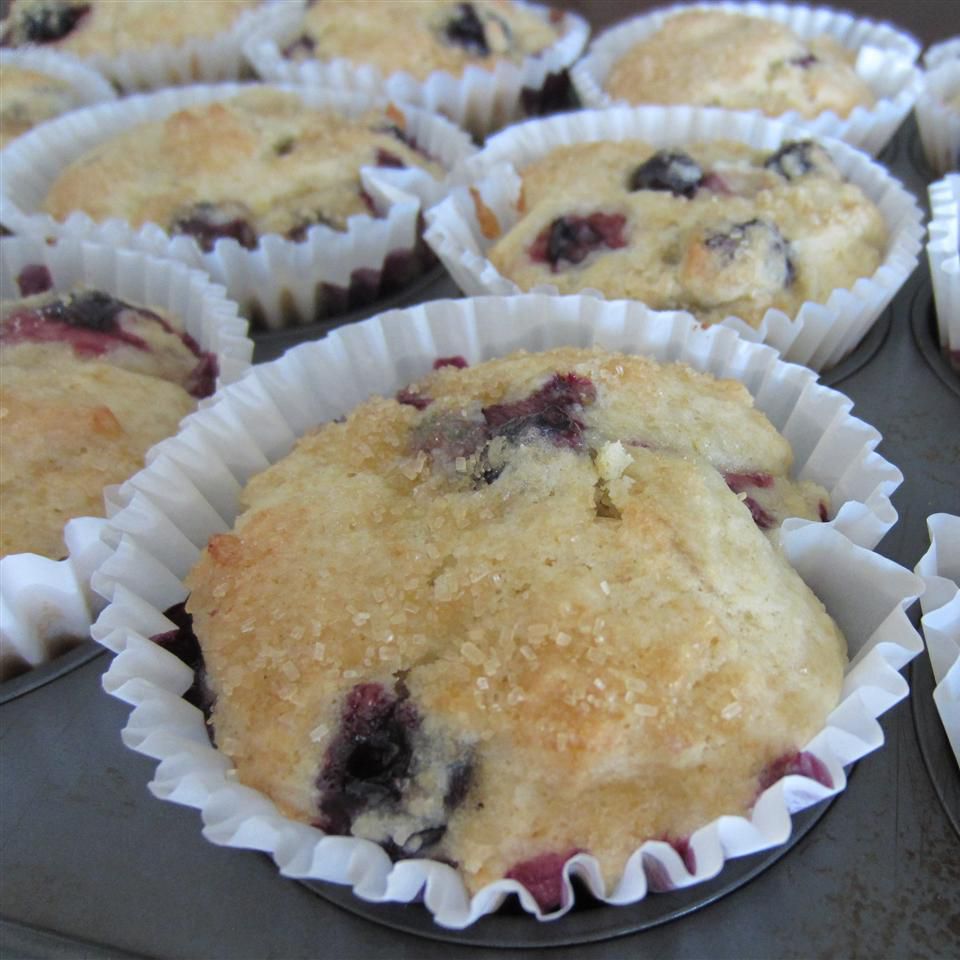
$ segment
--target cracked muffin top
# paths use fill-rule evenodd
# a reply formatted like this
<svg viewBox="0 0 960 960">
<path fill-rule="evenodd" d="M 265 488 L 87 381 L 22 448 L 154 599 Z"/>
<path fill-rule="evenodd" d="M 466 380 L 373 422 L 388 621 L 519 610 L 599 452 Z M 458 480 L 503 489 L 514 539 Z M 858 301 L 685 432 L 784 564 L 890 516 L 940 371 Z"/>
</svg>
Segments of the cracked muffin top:
<svg viewBox="0 0 960 960">
<path fill-rule="evenodd" d="M 790 479 L 791 450 L 740 385 L 641 357 L 566 348 L 540 354 L 517 354 L 470 368 L 457 356 L 436 361 L 435 372 L 390 398 L 375 398 L 301 439 L 291 454 L 248 482 L 233 531 L 213 537 L 187 580 L 189 611 L 202 652 L 216 744 L 234 762 L 240 782 L 268 793 L 284 812 L 331 833 L 371 838 L 396 858 L 426 856 L 458 865 L 470 892 L 505 875 L 524 882 L 546 910 L 555 905 L 562 863 L 577 850 L 596 855 L 609 888 L 643 840 L 667 838 L 681 848 L 692 831 L 721 814 L 747 812 L 762 788 L 810 755 L 799 753 L 838 700 L 846 647 L 833 621 L 777 548 L 777 527 L 785 517 L 827 518 L 826 491 Z"/>
<path fill-rule="evenodd" d="M 523 169 L 519 221 L 498 237 L 500 228 L 475 193 L 480 224 L 495 225 L 486 234 L 496 241 L 486 255 L 499 272 L 526 290 L 549 283 L 565 294 L 596 288 L 608 297 L 638 299 L 654 309 L 685 309 L 707 324 L 734 315 L 757 328 L 769 308 L 794 316 L 805 301 L 825 302 L 834 289 L 851 287 L 858 278 L 872 276 L 884 255 L 889 235 L 881 212 L 858 186 L 845 181 L 826 150 L 811 141 L 790 141 L 772 153 L 721 140 L 658 150 L 638 140 L 581 143 L 560 147 Z"/>
<path fill-rule="evenodd" d="M 0 483 L 2 511 L 0 518 L 0 554 L 30 552 L 57 559 L 66 553 L 61 533 L 67 520 L 78 516 L 103 516 L 103 487 L 125 480 L 143 465 L 144 454 L 153 444 L 175 432 L 181 419 L 195 408 L 197 399 L 213 393 L 217 370 L 216 357 L 202 351 L 169 315 L 129 303 L 97 290 L 53 293 L 46 267 L 27 267 L 20 277 L 21 290 L 32 295 L 17 301 L 4 301 L 0 310 Z"/>
<path fill-rule="evenodd" d="M 306 9 L 302 34 L 285 49 L 284 54 L 291 59 L 316 58 L 326 60 L 339 58 L 376 66 L 385 74 L 403 70 L 421 81 L 437 70 L 460 76 L 470 64 L 492 70 L 499 61 L 519 62 L 557 42 L 560 12 L 546 20 L 530 9 L 506 0 L 474 0 L 465 3 L 454 0 L 365 0 L 362 4 L 345 0 L 323 0 Z"/>
<path fill-rule="evenodd" d="M 188 3 L 180 0 L 42 0 L 12 0 L 5 17 L 0 23 L 0 46 L 46 45 L 83 57 L 101 55 L 109 57 L 153 47 L 160 43 L 175 46 L 193 38 L 211 37 L 230 28 L 244 12 L 257 6 L 259 0 L 206 0 Z"/>
<path fill-rule="evenodd" d="M 332 110 L 310 109 L 294 94 L 267 89 L 253 89 L 230 99 L 186 108 L 160 120 L 138 125 L 103 142 L 66 167 L 51 186 L 41 208 L 61 221 L 75 211 L 82 211 L 98 222 L 115 216 L 137 227 L 152 221 L 171 233 L 191 235 L 204 251 L 211 251 L 218 239 L 229 237 L 250 250 L 258 246 L 262 234 L 276 234 L 297 242 L 305 240 L 310 228 L 319 224 L 345 231 L 349 217 L 377 213 L 360 179 L 361 166 L 419 167 L 435 175 L 441 171 L 404 133 L 404 114 L 394 107 L 350 119 Z"/>
<path fill-rule="evenodd" d="M 854 71 L 855 54 L 827 35 L 804 40 L 789 28 L 770 19 L 720 11 L 693 10 L 668 17 L 657 31 L 628 50 L 614 65 L 603 86 L 611 96 L 633 103 L 686 104 L 741 110 L 757 109 L 773 117 L 795 110 L 805 117 L 814 117 L 828 110 L 844 118 L 857 106 L 872 107 L 876 100 L 870 86 Z"/>
</svg>

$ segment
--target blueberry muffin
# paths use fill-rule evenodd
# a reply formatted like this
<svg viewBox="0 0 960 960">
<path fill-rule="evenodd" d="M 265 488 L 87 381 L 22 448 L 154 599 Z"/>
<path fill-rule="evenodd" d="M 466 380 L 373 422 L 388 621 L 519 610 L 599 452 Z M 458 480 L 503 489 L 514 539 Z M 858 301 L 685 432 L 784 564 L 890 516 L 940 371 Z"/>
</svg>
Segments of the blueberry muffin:
<svg viewBox="0 0 960 960">
<path fill-rule="evenodd" d="M 212 394 L 218 365 L 167 315 L 120 300 L 96 289 L 54 294 L 46 267 L 26 267 L 19 277 L 24 299 L 4 302 L 0 308 L 0 424 L 0 490 L 3 496 L 0 523 L 0 554 L 31 552 L 54 558 L 65 555 L 61 529 L 72 516 L 103 516 L 103 487 L 126 479 L 142 466 L 144 454 L 155 443 L 175 432 L 181 419 L 195 408 L 197 399 Z"/>
<path fill-rule="evenodd" d="M 853 68 L 855 54 L 827 35 L 804 40 L 787 27 L 769 19 L 713 10 L 691 10 L 668 17 L 657 31 L 631 48 L 615 63 L 603 85 L 612 97 L 632 103 L 687 104 L 743 110 L 756 109 L 774 117 L 794 110 L 804 117 L 814 117 L 828 110 L 844 118 L 857 106 L 871 107 L 876 103 L 872 90 Z"/>
<path fill-rule="evenodd" d="M 0 148 L 38 124 L 67 112 L 77 106 L 75 90 L 69 82 L 42 72 L 4 63 L 0 67 L 0 88 L 2 95 L 0 102 Z"/>
<path fill-rule="evenodd" d="M 259 0 L 206 0 L 188 3 L 180 0 L 40 0 L 12 0 L 0 25 L 0 46 L 15 47 L 30 45 L 45 45 L 69 52 L 82 58 L 100 55 L 108 57 L 150 48 L 160 43 L 176 46 L 190 39 L 212 37 L 230 28 L 244 12 L 257 6 Z"/>
<path fill-rule="evenodd" d="M 41 208 L 61 221 L 74 211 L 82 211 L 98 222 L 115 216 L 137 227 L 154 222 L 171 234 L 191 235 L 203 251 L 209 252 L 220 238 L 231 238 L 247 249 L 257 248 L 261 235 L 274 234 L 297 242 L 305 240 L 311 227 L 321 224 L 343 231 L 351 217 L 375 214 L 373 203 L 362 187 L 360 167 L 419 167 L 437 176 L 442 171 L 405 135 L 399 110 L 374 111 L 352 119 L 333 111 L 306 108 L 299 96 L 270 89 L 252 89 L 233 98 L 182 109 L 161 120 L 141 124 L 107 140 L 68 165 L 52 184 Z"/>
<path fill-rule="evenodd" d="M 546 19 L 525 7 L 507 0 L 474 0 L 465 3 L 454 0 L 365 0 L 361 3 L 344 0 L 323 0 L 308 7 L 300 35 L 283 50 L 286 57 L 296 60 L 310 58 L 326 60 L 341 58 L 378 67 L 384 75 L 403 70 L 421 81 L 437 70 L 459 77 L 470 64 L 491 70 L 501 61 L 518 63 L 555 43 L 560 36 L 556 26 L 562 17 Z"/>
<path fill-rule="evenodd" d="M 544 283 L 555 286 L 562 294 L 594 288 L 609 297 L 637 299 L 656 309 L 687 309 L 703 323 L 715 323 L 733 314 L 756 328 L 771 307 L 794 317 L 805 301 L 825 302 L 833 289 L 851 287 L 856 279 L 872 275 L 882 261 L 889 238 L 882 213 L 857 186 L 846 182 L 825 150 L 810 141 L 787 142 L 772 154 L 718 140 L 658 151 L 639 141 L 582 143 L 558 148 L 522 171 L 521 219 L 492 245 L 487 255 L 498 271 L 526 291 Z M 500 229 L 476 194 L 479 219 L 493 239 Z"/>
<path fill-rule="evenodd" d="M 470 892 L 506 875 L 525 883 L 546 910 L 558 904 L 561 865 L 577 850 L 595 855 L 609 889 L 643 840 L 668 839 L 691 860 L 690 833 L 719 815 L 747 813 L 761 790 L 786 772 L 800 770 L 829 783 L 827 770 L 802 749 L 838 700 L 846 646 L 830 617 L 777 548 L 777 528 L 785 516 L 826 517 L 826 493 L 816 485 L 790 480 L 791 450 L 740 385 L 641 357 L 565 347 L 545 354 L 517 354 L 470 368 L 457 356 L 436 361 L 435 372 L 390 398 L 376 398 L 302 438 L 291 454 L 249 482 L 233 531 L 213 537 L 186 581 L 214 736 L 243 783 L 269 794 L 283 813 L 332 833 L 373 839 L 395 858 L 432 857 L 458 866 Z"/>
</svg>

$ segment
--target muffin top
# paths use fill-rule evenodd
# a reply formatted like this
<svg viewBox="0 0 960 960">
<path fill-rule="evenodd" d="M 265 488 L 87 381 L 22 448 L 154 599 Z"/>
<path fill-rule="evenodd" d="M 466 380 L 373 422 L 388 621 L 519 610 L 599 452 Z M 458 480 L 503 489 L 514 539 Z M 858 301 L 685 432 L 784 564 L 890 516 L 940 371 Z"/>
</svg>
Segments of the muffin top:
<svg viewBox="0 0 960 960">
<path fill-rule="evenodd" d="M 64 80 L 39 71 L 8 64 L 0 64 L 0 87 L 2 94 L 0 105 L 0 148 L 38 124 L 67 112 L 76 106 L 76 94 L 71 84 Z"/>
<path fill-rule="evenodd" d="M 620 875 L 627 857 L 647 838 L 681 838 L 722 813 L 745 813 L 776 771 L 820 728 L 839 694 L 846 648 L 837 628 L 776 546 L 776 529 L 785 515 L 826 516 L 826 493 L 816 485 L 790 481 L 791 448 L 753 405 L 744 386 L 641 357 L 569 348 L 536 355 L 518 354 L 465 370 L 461 358 L 438 359 L 434 373 L 389 399 L 375 398 L 303 438 L 291 454 L 249 482 L 233 532 L 213 537 L 188 579 L 189 604 L 213 701 L 212 729 L 243 783 L 268 793 L 285 813 L 337 833 L 379 841 L 393 857 L 429 856 L 458 864 L 470 891 L 506 875 L 526 881 L 540 868 L 582 850 L 597 856 L 608 886 Z"/>
<path fill-rule="evenodd" d="M 126 479 L 142 466 L 144 454 L 154 443 L 175 432 L 181 419 L 195 407 L 196 398 L 212 394 L 216 373 L 216 358 L 203 352 L 167 313 L 132 305 L 95 289 L 56 294 L 49 290 L 18 301 L 4 301 L 0 310 L 0 417 L 0 488 L 2 495 L 0 554 L 31 552 L 57 559 L 65 554 L 62 527 L 73 516 L 103 516 L 103 487 Z M 46 270 L 40 266 L 28 268 L 34 280 Z"/>
<path fill-rule="evenodd" d="M 183 109 L 160 120 L 138 125 L 103 142 L 66 167 L 51 186 L 41 208 L 61 221 L 74 211 L 82 211 L 98 222 L 115 216 L 137 227 L 152 221 L 172 234 L 190 234 L 206 252 L 222 237 L 231 237 L 247 248 L 255 248 L 263 234 L 277 234 L 297 242 L 306 239 L 309 228 L 320 223 L 344 231 L 349 217 L 375 213 L 360 179 L 361 166 L 420 167 L 435 175 L 441 171 L 403 132 L 403 114 L 393 107 L 351 119 L 334 111 L 307 108 L 299 96 L 270 89 L 252 89 L 233 98 Z"/>
<path fill-rule="evenodd" d="M 0 23 L 0 46 L 50 45 L 81 57 L 102 56 L 112 57 L 153 47 L 162 44 L 175 46 L 193 38 L 207 38 L 229 29 L 245 11 L 257 6 L 258 0 L 204 0 L 200 2 L 184 2 L 180 0 L 138 0 L 127 2 L 115 0 L 11 0 L 6 16 Z"/>
<path fill-rule="evenodd" d="M 362 4 L 345 0 L 322 0 L 306 9 L 302 35 L 283 51 L 290 58 L 347 59 L 357 63 L 376 65 L 385 75 L 402 70 L 423 81 L 434 71 L 444 71 L 459 77 L 470 64 L 492 70 L 499 61 L 519 62 L 557 42 L 560 13 L 548 21 L 530 9 L 507 0 L 474 0 L 465 3 L 454 0 L 365 0 Z"/>
<path fill-rule="evenodd" d="M 845 181 L 826 151 L 809 140 L 788 142 L 772 154 L 721 140 L 658 150 L 639 140 L 580 143 L 559 148 L 524 169 L 519 221 L 494 243 L 487 255 L 499 272 L 526 290 L 548 283 L 564 294 L 594 288 L 609 297 L 637 299 L 656 309 L 687 309 L 703 323 L 715 323 L 733 314 L 756 328 L 771 307 L 793 316 L 805 301 L 825 302 L 833 289 L 850 287 L 856 279 L 872 275 L 882 261 L 889 236 L 881 212 L 859 187 Z M 481 224 L 491 220 L 476 195 Z"/>
<path fill-rule="evenodd" d="M 657 31 L 628 50 L 612 67 L 603 87 L 612 96 L 632 103 L 687 104 L 735 109 L 758 109 L 772 117 L 795 110 L 805 117 L 814 117 L 829 110 L 844 118 L 857 106 L 871 107 L 876 101 L 870 88 L 853 69 L 855 55 L 826 34 L 805 41 L 787 27 L 769 19 L 713 10 L 692 10 L 669 16 Z"/>
</svg>

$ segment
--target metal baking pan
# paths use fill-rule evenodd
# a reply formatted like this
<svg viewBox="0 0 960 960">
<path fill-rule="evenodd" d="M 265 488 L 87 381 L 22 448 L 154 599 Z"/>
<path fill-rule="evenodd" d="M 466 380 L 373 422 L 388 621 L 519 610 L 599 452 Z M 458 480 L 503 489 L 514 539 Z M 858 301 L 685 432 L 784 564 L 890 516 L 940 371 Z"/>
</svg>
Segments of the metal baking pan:
<svg viewBox="0 0 960 960">
<path fill-rule="evenodd" d="M 585 906 L 557 923 L 542 924 L 507 909 L 460 934 L 433 926 L 422 908 L 365 904 L 341 888 L 311 889 L 280 876 L 271 861 L 255 852 L 218 848 L 203 839 L 197 813 L 155 800 L 146 789 L 154 763 L 124 749 L 119 735 L 128 711 L 98 689 L 106 658 L 91 659 L 0 705 L 0 862 L 0 955 L 49 957 L 196 956 L 212 957 L 467 958 L 498 955 L 496 948 L 554 946 L 551 956 L 576 958 L 659 957 L 957 956 L 960 951 L 960 778 L 932 705 L 930 667 L 921 656 L 909 669 L 914 696 L 881 718 L 887 744 L 857 764 L 846 791 L 829 804 L 796 816 L 790 844 L 765 854 L 729 862 L 715 882 L 651 898 L 633 907 Z M 878 551 L 911 569 L 927 547 L 926 516 L 937 511 L 960 513 L 957 461 L 960 390 L 956 372 L 938 367 L 926 266 L 923 262 L 863 344 L 824 380 L 851 396 L 857 413 L 883 433 L 882 452 L 907 478 L 893 499 L 901 518 Z M 914 164 L 916 130 L 907 125 L 883 158 L 925 204 L 925 173 Z M 451 294 L 449 280 L 441 279 L 420 292 L 424 299 Z"/>
</svg>

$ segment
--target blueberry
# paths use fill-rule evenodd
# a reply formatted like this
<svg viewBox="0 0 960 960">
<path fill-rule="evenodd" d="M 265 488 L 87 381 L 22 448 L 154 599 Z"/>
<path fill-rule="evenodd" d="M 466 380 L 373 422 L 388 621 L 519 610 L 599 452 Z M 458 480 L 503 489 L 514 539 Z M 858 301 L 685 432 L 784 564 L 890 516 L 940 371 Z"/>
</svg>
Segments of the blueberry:
<svg viewBox="0 0 960 960">
<path fill-rule="evenodd" d="M 411 741 L 413 731 L 419 726 L 419 716 L 402 689 L 399 695 L 391 694 L 380 683 L 361 683 L 352 688 L 346 698 L 342 709 L 339 728 L 327 750 L 318 783 L 321 794 L 319 826 L 330 834 L 348 834 L 353 819 L 367 808 L 395 804 L 401 799 L 410 771 L 413 753 Z"/>
<path fill-rule="evenodd" d="M 768 157 L 764 164 L 765 169 L 771 170 L 788 180 L 793 180 L 817 170 L 820 166 L 820 159 L 821 149 L 811 141 L 789 141 Z"/>
<path fill-rule="evenodd" d="M 243 204 L 237 203 L 216 204 L 207 202 L 200 202 L 178 213 L 170 225 L 170 232 L 174 234 L 186 234 L 194 237 L 203 252 L 211 252 L 217 240 L 223 238 L 234 238 L 243 248 L 252 249 L 257 247 L 258 237 L 249 220 L 249 211 Z"/>
<path fill-rule="evenodd" d="M 703 181 L 703 171 L 694 159 L 683 152 L 676 151 L 660 150 L 635 169 L 630 176 L 628 186 L 631 191 L 645 190 L 666 191 L 676 196 L 692 198 Z"/>
<path fill-rule="evenodd" d="M 789 245 L 775 224 L 758 218 L 733 225 L 725 229 L 708 233 L 704 241 L 705 247 L 720 258 L 721 265 L 729 264 L 752 248 L 754 253 L 762 258 L 770 275 L 776 274 L 782 286 L 789 287 L 796 278 L 795 269 L 789 254 Z"/>
<path fill-rule="evenodd" d="M 84 3 L 51 2 L 40 6 L 27 9 L 18 20 L 3 36 L 2 45 L 17 45 L 17 43 L 32 43 L 43 44 L 56 42 L 71 33 L 82 18 L 90 12 L 90 4 Z"/>
<path fill-rule="evenodd" d="M 186 612 L 184 604 L 180 603 L 166 610 L 164 615 L 176 625 L 174 630 L 152 636 L 152 641 L 175 656 L 193 670 L 194 676 L 192 685 L 183 695 L 183 699 L 200 709 L 208 722 L 208 732 L 212 732 L 209 723 L 215 698 L 207 683 L 207 678 L 203 654 L 193 628 L 192 616 Z"/>
<path fill-rule="evenodd" d="M 117 319 L 120 313 L 130 306 L 101 291 L 85 291 L 46 305 L 38 311 L 44 320 L 66 324 L 71 327 L 84 329 L 115 336 L 121 332 Z"/>
<path fill-rule="evenodd" d="M 405 169 L 406 165 L 403 160 L 398 157 L 394 154 L 381 148 L 377 148 L 376 155 L 376 166 L 384 168 Z"/>
<path fill-rule="evenodd" d="M 791 59 L 789 63 L 802 69 L 807 69 L 820 61 L 814 54 L 810 53 L 804 56 Z"/>
<path fill-rule="evenodd" d="M 585 425 L 577 416 L 576 409 L 593 402 L 596 396 L 596 389 L 590 380 L 573 373 L 563 375 L 557 374 L 539 390 L 522 400 L 504 404 L 496 404 L 483 408 L 482 412 L 492 437 L 504 437 L 509 440 L 519 442 L 533 434 L 547 437 L 556 445 L 580 450 L 583 445 L 582 433 Z"/>
<path fill-rule="evenodd" d="M 558 272 L 561 260 L 575 265 L 581 263 L 591 252 L 604 246 L 614 250 L 626 246 L 624 234 L 626 219 L 622 214 L 606 214 L 597 212 L 586 217 L 569 216 L 557 218 L 538 235 L 529 251 L 531 258 L 535 261 L 551 263 L 552 272 Z"/>
<path fill-rule="evenodd" d="M 471 3 L 460 3 L 458 7 L 458 15 L 448 21 L 444 29 L 444 35 L 448 42 L 465 48 L 468 52 L 485 57 L 489 55 L 490 51 L 483 24 L 474 7 Z"/>
</svg>

